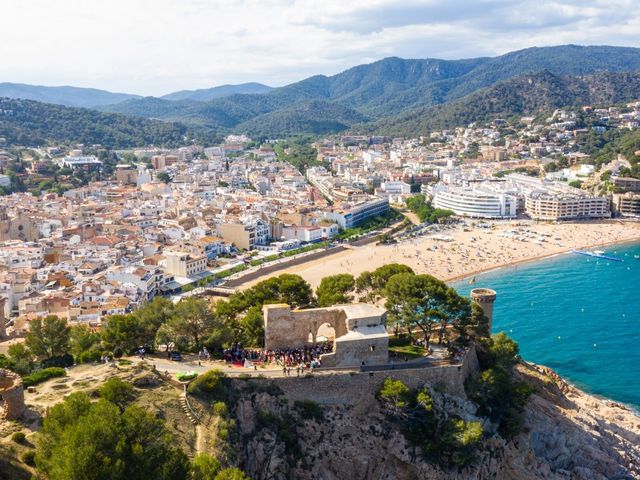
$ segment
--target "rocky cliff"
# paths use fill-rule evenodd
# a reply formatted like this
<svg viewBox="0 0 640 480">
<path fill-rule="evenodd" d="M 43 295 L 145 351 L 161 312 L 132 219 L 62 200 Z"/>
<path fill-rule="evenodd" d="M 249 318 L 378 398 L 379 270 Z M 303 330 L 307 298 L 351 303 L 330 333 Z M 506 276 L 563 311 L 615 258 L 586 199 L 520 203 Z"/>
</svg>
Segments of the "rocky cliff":
<svg viewBox="0 0 640 480">
<path fill-rule="evenodd" d="M 345 400 L 321 403 L 295 401 L 286 391 L 266 393 L 262 390 L 240 396 L 235 405 L 234 412 L 238 433 L 234 460 L 254 479 L 320 479 L 324 480 L 361 479 L 530 479 L 587 480 L 640 479 L 640 418 L 626 407 L 591 396 L 569 385 L 549 369 L 526 364 L 518 364 L 515 375 L 535 387 L 535 392 L 529 399 L 524 411 L 524 425 L 521 433 L 507 441 L 496 433 L 487 435 L 477 450 L 476 461 L 465 469 L 447 469 L 427 460 L 404 436 L 397 424 L 387 416 L 374 395 L 353 395 L 354 401 Z M 441 387 L 431 385 L 434 403 L 447 414 L 466 419 L 484 421 L 486 431 L 491 431 L 491 424 L 476 415 L 477 407 L 463 396 L 449 394 Z M 313 388 L 322 388 L 317 382 Z"/>
</svg>

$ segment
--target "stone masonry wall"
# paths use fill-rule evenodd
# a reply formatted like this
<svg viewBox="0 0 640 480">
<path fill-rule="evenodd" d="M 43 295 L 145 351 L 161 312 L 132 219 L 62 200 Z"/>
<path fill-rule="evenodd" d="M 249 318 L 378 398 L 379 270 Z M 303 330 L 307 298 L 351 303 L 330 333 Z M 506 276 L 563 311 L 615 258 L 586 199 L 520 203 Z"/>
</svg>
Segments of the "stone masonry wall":
<svg viewBox="0 0 640 480">
<path fill-rule="evenodd" d="M 477 372 L 479 367 L 475 350 L 472 346 L 460 365 L 449 365 L 400 370 L 389 370 L 370 372 L 344 372 L 327 375 L 317 374 L 311 377 L 294 377 L 278 378 L 276 382 L 290 400 L 312 400 L 319 403 L 332 404 L 350 404 L 354 405 L 371 399 L 379 390 L 385 378 L 389 377 L 403 381 L 409 388 L 419 388 L 426 383 L 434 385 L 442 384 L 448 393 L 465 398 L 464 383 L 470 376 Z"/>
<path fill-rule="evenodd" d="M 0 397 L 2 397 L 3 403 L 0 409 L 0 420 L 13 420 L 19 418 L 26 408 L 24 400 L 24 387 L 20 376 L 6 369 L 0 369 Z"/>
</svg>

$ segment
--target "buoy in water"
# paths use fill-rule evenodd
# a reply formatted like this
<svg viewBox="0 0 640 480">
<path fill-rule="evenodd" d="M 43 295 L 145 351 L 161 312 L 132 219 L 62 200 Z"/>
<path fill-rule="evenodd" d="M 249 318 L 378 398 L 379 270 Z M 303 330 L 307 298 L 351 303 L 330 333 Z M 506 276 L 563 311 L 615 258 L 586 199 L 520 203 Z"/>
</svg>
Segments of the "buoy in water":
<svg viewBox="0 0 640 480">
<path fill-rule="evenodd" d="M 584 312 L 584 308 L 583 309 L 582 307 L 581 312 Z"/>
<path fill-rule="evenodd" d="M 597 345 L 595 342 L 593 345 L 594 348 L 598 346 Z"/>
</svg>

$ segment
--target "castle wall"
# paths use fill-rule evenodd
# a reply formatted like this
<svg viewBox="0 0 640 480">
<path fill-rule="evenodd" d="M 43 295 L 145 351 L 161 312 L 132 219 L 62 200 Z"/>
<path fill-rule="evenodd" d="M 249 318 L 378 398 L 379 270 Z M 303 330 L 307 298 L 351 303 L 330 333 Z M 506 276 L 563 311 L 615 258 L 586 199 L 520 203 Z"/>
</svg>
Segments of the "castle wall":
<svg viewBox="0 0 640 480">
<path fill-rule="evenodd" d="M 389 359 L 388 350 L 388 337 L 380 338 L 367 338 L 360 340 L 352 340 L 341 342 L 336 340 L 335 357 L 335 362 L 333 365 L 339 365 L 344 367 L 351 366 L 357 367 L 358 366 L 383 365 L 388 363 Z M 333 366 L 324 361 L 324 356 L 322 366 L 326 367 Z"/>
<path fill-rule="evenodd" d="M 343 322 L 339 322 L 337 311 L 329 309 L 312 309 L 292 311 L 288 305 L 280 304 L 278 305 L 264 305 L 263 310 L 265 333 L 265 349 L 281 349 L 297 347 L 308 344 L 310 332 L 314 340 L 320 325 L 328 323 L 334 328 L 336 337 L 346 334 L 346 327 Z"/>
<path fill-rule="evenodd" d="M 465 398 L 464 382 L 479 370 L 478 359 L 473 346 L 465 357 L 460 365 L 448 365 L 398 370 L 389 370 L 370 372 L 360 372 L 350 371 L 331 374 L 314 374 L 309 377 L 292 377 L 278 378 L 275 382 L 290 400 L 312 400 L 319 403 L 356 405 L 367 401 L 377 394 L 386 377 L 403 381 L 409 387 L 413 389 L 421 388 L 425 384 L 444 386 L 445 392 Z"/>
</svg>

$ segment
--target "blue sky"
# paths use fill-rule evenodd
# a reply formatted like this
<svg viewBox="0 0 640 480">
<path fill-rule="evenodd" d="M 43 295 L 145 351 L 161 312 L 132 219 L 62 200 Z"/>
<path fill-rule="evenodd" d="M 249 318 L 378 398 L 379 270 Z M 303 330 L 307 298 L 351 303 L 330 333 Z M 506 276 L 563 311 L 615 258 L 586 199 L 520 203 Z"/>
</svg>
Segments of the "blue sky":
<svg viewBox="0 0 640 480">
<path fill-rule="evenodd" d="M 49 85 L 67 84 L 149 95 L 158 95 L 181 89 L 204 88 L 220 84 L 258 81 L 275 86 L 286 84 L 318 73 L 333 74 L 355 65 L 394 55 L 409 58 L 462 58 L 497 55 L 521 48 L 571 43 L 640 46 L 640 0 L 522 0 L 403 0 L 107 0 L 1 0 L 2 40 L 0 44 L 0 80 Z"/>
</svg>

